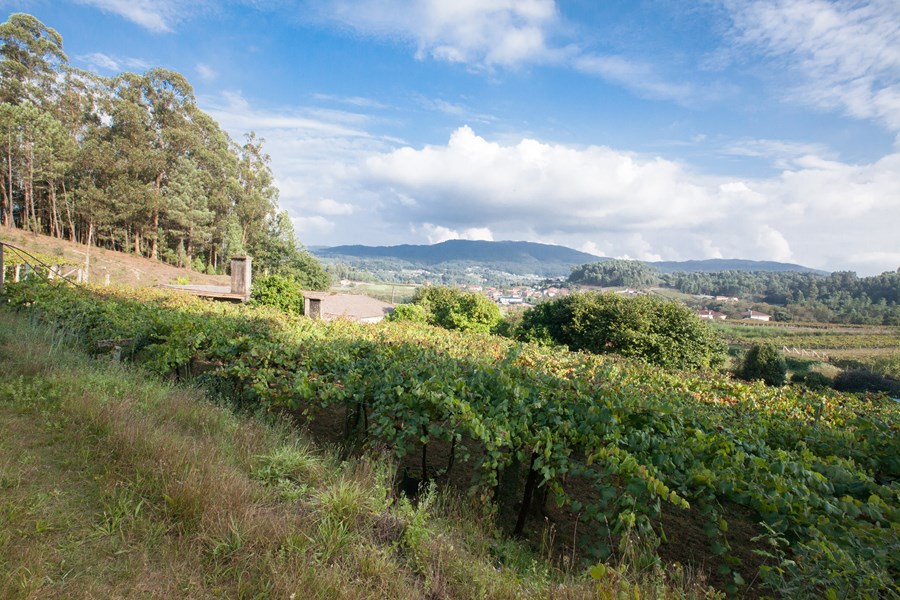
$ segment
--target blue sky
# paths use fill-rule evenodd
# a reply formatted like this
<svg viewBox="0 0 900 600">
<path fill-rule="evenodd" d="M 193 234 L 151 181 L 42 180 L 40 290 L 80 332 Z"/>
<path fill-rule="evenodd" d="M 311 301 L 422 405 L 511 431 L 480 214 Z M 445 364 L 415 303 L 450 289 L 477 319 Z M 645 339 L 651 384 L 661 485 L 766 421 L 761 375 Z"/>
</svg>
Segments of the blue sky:
<svg viewBox="0 0 900 600">
<path fill-rule="evenodd" d="M 198 101 L 236 140 L 251 129 L 264 137 L 281 195 L 279 204 L 290 213 L 306 245 L 429 243 L 453 238 L 526 240 L 561 244 L 605 256 L 671 260 L 731 257 L 796 262 L 827 270 L 850 269 L 866 275 L 900 267 L 900 3 L 896 0 L 339 0 L 325 1 L 85 0 L 0 1 L 5 12 L 29 12 L 61 33 L 71 64 L 107 75 L 159 66 L 182 72 L 193 83 Z"/>
</svg>

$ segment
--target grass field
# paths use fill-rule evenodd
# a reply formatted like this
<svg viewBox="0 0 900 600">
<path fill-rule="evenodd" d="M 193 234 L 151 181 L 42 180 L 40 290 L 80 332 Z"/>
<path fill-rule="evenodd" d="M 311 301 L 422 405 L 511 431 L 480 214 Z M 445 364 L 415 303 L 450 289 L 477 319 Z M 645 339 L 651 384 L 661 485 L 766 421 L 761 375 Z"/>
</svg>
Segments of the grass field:
<svg viewBox="0 0 900 600">
<path fill-rule="evenodd" d="M 405 303 L 410 302 L 416 291 L 420 286 L 411 284 L 392 284 L 354 283 L 352 287 L 344 287 L 336 286 L 331 289 L 335 292 L 366 295 L 380 300 L 394 304 Z"/>
</svg>

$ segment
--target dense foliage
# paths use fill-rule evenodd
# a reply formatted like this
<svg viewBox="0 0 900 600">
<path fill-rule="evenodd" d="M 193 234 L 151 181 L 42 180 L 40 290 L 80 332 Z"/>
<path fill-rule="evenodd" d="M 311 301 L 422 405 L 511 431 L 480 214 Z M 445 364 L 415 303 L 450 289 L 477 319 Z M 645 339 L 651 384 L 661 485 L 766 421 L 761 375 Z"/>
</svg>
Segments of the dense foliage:
<svg viewBox="0 0 900 600">
<path fill-rule="evenodd" d="M 573 269 L 568 281 L 574 284 L 613 287 L 623 286 L 641 289 L 659 286 L 676 289 L 686 294 L 727 297 L 736 297 L 763 302 L 776 307 L 787 307 L 787 310 L 773 310 L 777 320 L 792 320 L 885 325 L 900 325 L 900 270 L 869 277 L 859 277 L 853 272 L 835 272 L 827 275 L 811 272 L 787 271 L 739 271 L 662 273 L 654 267 L 638 261 L 611 260 L 581 265 Z"/>
<path fill-rule="evenodd" d="M 576 293 L 559 299 L 542 303 L 525 313 L 519 328 L 519 337 L 524 340 L 565 345 L 573 350 L 585 350 L 595 353 L 615 353 L 624 356 L 639 358 L 663 367 L 682 369 L 701 369 L 720 366 L 724 361 L 724 345 L 709 325 L 697 319 L 693 312 L 683 305 L 648 296 L 641 296 L 631 299 L 611 293 Z"/>
<path fill-rule="evenodd" d="M 277 195 L 262 140 L 250 132 L 241 144 L 233 142 L 213 119 L 198 108 L 190 82 L 177 72 L 156 68 L 143 74 L 123 73 L 109 79 L 75 69 L 68 64 L 60 34 L 29 15 L 16 13 L 0 26 L 0 158 L 0 219 L 4 225 L 142 255 L 201 271 L 223 272 L 231 256 L 249 254 L 256 259 L 256 268 L 295 271 L 322 271 L 316 260 L 302 251 L 285 227 L 286 215 L 277 215 Z M 314 274 L 315 287 L 321 287 L 322 275 Z"/>
<path fill-rule="evenodd" d="M 764 524 L 763 541 L 769 555 L 759 575 L 786 598 L 896 596 L 896 574 L 900 568 L 900 405 L 886 399 L 845 396 L 832 392 L 750 385 L 712 376 L 673 373 L 637 363 L 511 342 L 494 336 L 441 331 L 427 326 L 397 323 L 368 326 L 339 322 L 329 324 L 154 292 L 85 291 L 68 287 L 10 285 L 6 302 L 77 335 L 90 348 L 99 340 L 121 340 L 123 353 L 164 374 L 185 373 L 196 360 L 216 366 L 203 379 L 251 406 L 307 411 L 323 406 L 343 406 L 356 420 L 361 439 L 393 448 L 399 457 L 418 450 L 425 472 L 452 470 L 453 458 L 474 460 L 472 490 L 476 498 L 490 498 L 510 473 L 528 472 L 516 529 L 520 531 L 536 488 L 544 488 L 585 522 L 591 545 L 599 552 L 609 551 L 608 542 L 628 539 L 629 532 L 652 540 L 654 519 L 664 510 L 695 510 L 722 572 L 733 574 L 735 592 L 749 574 L 731 550 L 728 505 L 741 505 Z M 427 450 L 438 441 L 451 447 L 449 463 L 438 465 Z M 587 495 L 568 485 L 578 480 L 592 489 Z"/>
<path fill-rule="evenodd" d="M 255 278 L 252 284 L 251 304 L 255 306 L 270 306 L 290 314 L 299 315 L 304 315 L 304 298 L 301 292 L 301 288 L 297 281 L 291 277 L 282 275 L 270 275 Z"/>
<path fill-rule="evenodd" d="M 854 272 L 835 272 L 828 275 L 794 272 L 752 272 L 727 271 L 716 273 L 676 273 L 662 276 L 662 284 L 689 294 L 702 294 L 716 296 L 733 296 L 760 300 L 769 304 L 786 306 L 793 320 L 885 325 L 900 325 L 900 272 L 886 272 L 878 276 L 858 277 Z"/>
<path fill-rule="evenodd" d="M 500 308 L 488 298 L 480 294 L 443 286 L 427 286 L 417 290 L 411 303 L 424 310 L 425 322 L 447 329 L 487 333 L 493 330 L 501 320 Z M 402 310 L 400 315 L 395 315 L 395 320 L 402 320 L 405 315 L 413 318 L 407 320 L 420 321 L 417 311 Z"/>
<path fill-rule="evenodd" d="M 642 262 L 634 260 L 608 260 L 610 261 L 592 263 L 579 266 L 572 270 L 569 281 L 576 284 L 609 287 L 628 287 L 642 289 L 659 285 L 660 281 L 660 274 L 659 270 Z"/>
<path fill-rule="evenodd" d="M 740 376 L 748 381 L 761 380 L 769 385 L 778 386 L 782 385 L 786 382 L 787 374 L 787 366 L 784 356 L 773 344 L 758 344 L 751 347 L 745 355 L 740 372 Z"/>
</svg>

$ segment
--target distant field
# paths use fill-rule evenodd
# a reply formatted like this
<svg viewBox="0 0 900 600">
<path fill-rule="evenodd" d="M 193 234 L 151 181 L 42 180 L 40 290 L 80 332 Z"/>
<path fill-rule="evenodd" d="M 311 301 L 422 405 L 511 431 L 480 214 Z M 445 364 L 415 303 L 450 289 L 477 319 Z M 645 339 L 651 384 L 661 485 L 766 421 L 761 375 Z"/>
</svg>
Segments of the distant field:
<svg viewBox="0 0 900 600">
<path fill-rule="evenodd" d="M 407 284 L 394 284 L 386 283 L 382 284 L 364 283 L 357 283 L 350 287 L 345 287 L 337 286 L 333 287 L 331 291 L 335 292 L 364 295 L 394 304 L 405 303 L 410 301 L 418 288 L 422 286 Z"/>
<path fill-rule="evenodd" d="M 842 368 L 854 368 L 863 367 L 884 375 L 900 378 L 900 328 L 894 327 L 813 323 L 732 323 L 713 323 L 716 328 L 732 347 L 744 347 L 759 343 L 770 343 L 784 350 L 788 357 L 824 360 Z"/>
</svg>

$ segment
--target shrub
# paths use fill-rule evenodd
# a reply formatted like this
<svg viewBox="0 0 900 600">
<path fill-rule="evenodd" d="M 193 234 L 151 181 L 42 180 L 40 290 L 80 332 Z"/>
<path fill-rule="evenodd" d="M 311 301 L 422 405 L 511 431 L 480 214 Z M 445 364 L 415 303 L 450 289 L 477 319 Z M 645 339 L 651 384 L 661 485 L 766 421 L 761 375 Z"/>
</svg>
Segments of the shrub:
<svg viewBox="0 0 900 600">
<path fill-rule="evenodd" d="M 883 392 L 895 395 L 900 396 L 900 381 L 881 375 L 865 369 L 856 369 L 841 372 L 834 380 L 833 386 L 837 391 L 858 393 L 867 392 Z"/>
<path fill-rule="evenodd" d="M 498 325 L 502 318 L 499 308 L 496 304 L 486 297 L 476 293 L 469 293 L 453 288 L 442 286 L 432 286 L 418 289 L 413 299 L 413 303 L 420 306 L 425 310 L 427 317 L 427 322 L 447 329 L 480 332 L 486 333 L 491 331 Z"/>
<path fill-rule="evenodd" d="M 291 314 L 304 315 L 304 300 L 299 283 L 291 277 L 280 275 L 269 275 L 271 276 L 258 277 L 253 281 L 252 286 L 250 304 L 257 306 L 269 306 L 277 308 Z"/>
<path fill-rule="evenodd" d="M 785 384 L 787 373 L 787 365 L 783 355 L 773 344 L 759 344 L 754 346 L 746 353 L 739 376 L 747 381 L 762 380 L 768 385 L 779 386 Z"/>
<path fill-rule="evenodd" d="M 616 353 L 624 356 L 640 358 L 665 368 L 692 369 L 714 368 L 723 365 L 725 357 L 725 346 L 710 326 L 697 318 L 690 309 L 680 304 L 649 296 L 630 299 L 611 293 L 579 293 L 538 305 L 525 314 L 519 327 L 519 338 L 525 341 L 562 344 L 573 350 L 584 350 L 596 353 Z"/>
<path fill-rule="evenodd" d="M 427 323 L 427 312 L 422 306 L 414 304 L 400 304 L 395 307 L 393 312 L 387 316 L 387 320 L 392 321 L 404 321 L 420 323 Z"/>
</svg>

